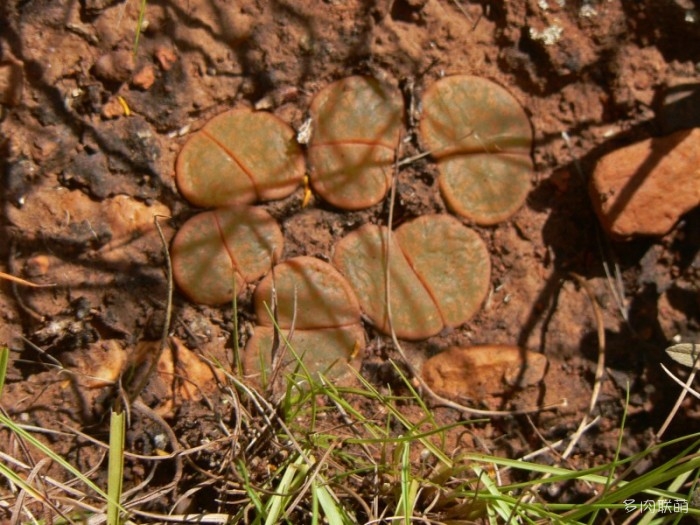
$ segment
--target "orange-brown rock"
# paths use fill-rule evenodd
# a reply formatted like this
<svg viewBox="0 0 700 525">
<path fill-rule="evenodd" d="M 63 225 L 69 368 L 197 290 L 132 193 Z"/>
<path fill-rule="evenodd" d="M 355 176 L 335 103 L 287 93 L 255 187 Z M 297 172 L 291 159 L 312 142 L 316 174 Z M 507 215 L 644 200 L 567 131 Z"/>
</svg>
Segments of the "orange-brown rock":
<svg viewBox="0 0 700 525">
<path fill-rule="evenodd" d="M 8 61 L 0 63 L 0 103 L 15 106 L 21 102 L 24 83 L 23 68 L 21 64 Z"/>
<path fill-rule="evenodd" d="M 125 111 L 124 107 L 117 97 L 111 97 L 102 107 L 101 112 L 101 116 L 106 119 L 112 119 L 120 117 L 125 115 Z"/>
<path fill-rule="evenodd" d="M 130 78 L 134 70 L 135 65 L 133 54 L 130 50 L 115 50 L 99 57 L 94 66 L 94 73 L 99 78 L 107 81 L 120 83 L 125 82 Z"/>
<path fill-rule="evenodd" d="M 137 88 L 145 91 L 151 88 L 155 82 L 156 78 L 156 75 L 154 67 L 152 64 L 148 64 L 137 71 L 133 76 L 132 81 L 132 85 Z"/>
<path fill-rule="evenodd" d="M 605 229 L 615 237 L 628 237 L 636 235 L 664 235 L 670 230 L 682 215 L 700 204 L 700 129 L 680 131 L 663 138 L 649 139 L 615 151 L 603 157 L 597 164 L 591 182 L 590 190 L 594 207 Z"/>
<path fill-rule="evenodd" d="M 465 348 L 453 347 L 427 360 L 423 366 L 422 374 L 429 387 L 437 393 L 450 398 L 480 400 L 492 396 L 497 396 L 514 389 L 522 388 L 538 383 L 545 375 L 548 359 L 542 354 L 524 350 L 514 346 L 500 345 L 484 345 Z"/>
</svg>

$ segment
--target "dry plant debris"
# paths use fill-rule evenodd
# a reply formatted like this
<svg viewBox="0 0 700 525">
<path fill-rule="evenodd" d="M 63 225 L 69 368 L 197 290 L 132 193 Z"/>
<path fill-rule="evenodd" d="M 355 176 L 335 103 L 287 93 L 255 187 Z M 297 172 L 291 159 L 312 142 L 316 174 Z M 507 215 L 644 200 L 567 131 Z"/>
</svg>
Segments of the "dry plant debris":
<svg viewBox="0 0 700 525">
<path fill-rule="evenodd" d="M 218 305 L 233 301 L 234 291 L 240 292 L 246 283 L 254 282 L 268 272 L 274 261 L 281 256 L 284 239 L 282 233 L 276 221 L 264 209 L 244 206 L 224 208 L 203 212 L 192 217 L 178 231 L 172 243 L 173 276 L 180 289 L 194 302 L 212 305 Z"/>
<path fill-rule="evenodd" d="M 392 235 L 391 258 L 387 261 L 387 241 L 386 228 L 373 225 L 366 225 L 348 235 L 337 244 L 333 262 L 347 278 L 355 290 L 363 309 L 378 329 L 389 335 L 390 329 L 387 311 L 385 265 L 389 265 L 392 293 L 390 300 L 394 328 L 398 337 L 405 339 L 423 339 L 439 333 L 443 328 L 457 326 L 465 322 L 474 315 L 486 297 L 490 281 L 490 261 L 487 248 L 477 233 L 461 224 L 457 219 L 446 215 L 426 215 L 404 224 Z"/>
<path fill-rule="evenodd" d="M 390 187 L 395 149 L 403 126 L 403 99 L 399 91 L 370 77 L 352 76 L 338 81 L 321 90 L 313 99 L 309 112 L 314 126 L 308 153 L 312 174 L 311 180 L 314 190 L 328 202 L 342 209 L 354 210 L 368 207 L 382 201 Z"/>
<path fill-rule="evenodd" d="M 330 371 L 335 364 L 354 360 L 358 366 L 364 344 L 364 332 L 360 323 L 360 306 L 353 290 L 341 274 L 329 264 L 315 258 L 303 256 L 290 259 L 276 266 L 259 284 L 254 295 L 254 305 L 259 325 L 246 347 L 243 360 L 246 371 L 250 376 L 260 372 L 261 364 L 267 367 L 271 360 L 275 322 L 286 336 L 278 351 L 286 356 L 282 359 L 283 366 L 289 370 L 294 368 L 297 363 L 291 349 L 299 356 L 303 356 L 304 365 L 310 373 L 321 371 L 337 378 L 347 372 L 347 367 L 339 366 Z M 276 298 L 276 319 L 272 317 L 273 291 Z"/>
<path fill-rule="evenodd" d="M 427 151 L 436 159 L 440 174 L 439 183 L 442 194 L 449 207 L 456 213 L 479 224 L 492 225 L 507 219 L 523 204 L 530 187 L 530 180 L 533 169 L 531 157 L 532 131 L 529 119 L 518 101 L 502 87 L 488 80 L 473 76 L 457 75 L 441 79 L 428 88 L 423 98 L 423 112 L 420 123 L 420 135 Z"/>
<path fill-rule="evenodd" d="M 176 175 L 179 190 L 190 203 L 203 207 L 219 207 L 268 200 L 280 199 L 292 193 L 302 180 L 305 169 L 303 156 L 290 127 L 272 114 L 264 112 L 254 112 L 247 109 L 233 109 L 213 118 L 186 142 L 177 160 Z"/>
</svg>

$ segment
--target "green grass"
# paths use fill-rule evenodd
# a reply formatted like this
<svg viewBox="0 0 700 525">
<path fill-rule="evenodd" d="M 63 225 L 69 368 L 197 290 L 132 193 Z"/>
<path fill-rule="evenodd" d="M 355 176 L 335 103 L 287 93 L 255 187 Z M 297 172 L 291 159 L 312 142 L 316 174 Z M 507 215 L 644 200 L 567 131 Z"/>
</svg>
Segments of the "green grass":
<svg viewBox="0 0 700 525">
<path fill-rule="evenodd" d="M 85 475 L 55 453 L 41 439 L 3 414 L 0 424 L 64 470 L 66 478 L 77 480 L 84 489 L 76 496 L 41 474 L 1 461 L 0 476 L 15 487 L 13 503 L 19 514 L 19 497 L 24 514 L 19 522 L 41 522 L 47 513 L 55 516 L 55 523 L 77 521 L 90 516 L 108 515 L 111 523 L 118 523 L 125 508 L 133 523 L 175 519 L 191 522 L 271 524 L 282 523 L 452 523 L 599 523 L 609 518 L 611 523 L 623 523 L 643 504 L 658 506 L 661 499 L 688 502 L 695 490 L 700 464 L 700 433 L 660 443 L 633 457 L 621 458 L 587 470 L 575 469 L 448 448 L 448 433 L 466 432 L 483 421 L 472 420 L 442 425 L 396 366 L 396 376 L 404 379 L 395 392 L 386 387 L 378 388 L 359 375 L 353 387 L 339 387 L 328 382 L 323 375 L 314 378 L 301 367 L 278 376 L 283 386 L 279 399 L 272 399 L 240 380 L 237 374 L 225 370 L 224 387 L 239 418 L 237 428 L 227 428 L 236 441 L 229 443 L 233 452 L 225 463 L 219 465 L 208 482 L 185 487 L 193 499 L 215 486 L 223 503 L 198 515 L 149 514 L 134 508 L 128 498 L 118 506 L 122 480 L 110 475 L 110 497 Z M 556 502 L 545 496 L 553 486 L 563 490 L 574 483 L 586 484 L 595 497 L 585 502 Z M 668 446 L 677 451 L 670 459 L 640 475 L 620 480 L 617 476 L 641 459 L 657 457 Z M 633 518 L 635 523 L 677 523 L 679 514 L 659 514 L 646 509 Z M 109 446 L 119 473 L 123 455 L 119 449 L 121 423 L 116 420 Z M 700 511 L 689 505 L 686 514 L 700 517 Z M 0 364 L 7 360 L 7 351 L 0 351 Z M 0 374 L 0 385 L 4 379 L 4 367 Z M 211 443 L 212 455 L 218 444 Z M 205 447 L 198 455 L 209 453 Z"/>
<path fill-rule="evenodd" d="M 145 15 L 147 4 L 147 0 L 141 0 L 138 17 L 134 40 L 133 47 L 133 55 L 136 56 L 137 55 L 140 39 L 142 33 L 144 28 Z"/>
<path fill-rule="evenodd" d="M 687 501 L 693 492 L 699 465 L 700 433 L 666 442 L 634 456 L 582 471 L 475 453 L 454 454 L 446 449 L 446 434 L 461 426 L 466 432 L 477 420 L 441 426 L 405 377 L 401 395 L 381 391 L 360 376 L 355 388 L 338 388 L 322 377 L 314 379 L 301 366 L 287 375 L 283 397 L 275 407 L 258 400 L 265 414 L 276 414 L 267 421 L 271 442 L 291 443 L 292 453 L 266 477 L 263 485 L 253 482 L 248 465 L 238 462 L 237 470 L 246 480 L 246 492 L 253 512 L 252 523 L 291 523 L 306 522 L 355 523 L 359 521 L 405 523 L 420 521 L 460 523 L 475 520 L 491 523 L 529 522 L 592 523 L 615 511 L 620 522 L 643 504 L 662 500 Z M 564 486 L 573 482 L 583 482 L 596 489 L 599 496 L 585 503 L 550 503 L 540 496 L 548 486 Z M 663 464 L 630 481 L 616 478 L 617 474 L 645 457 L 656 455 L 665 447 L 682 445 L 686 448 Z M 655 514 L 647 510 L 639 517 L 651 523 L 673 523 L 677 515 Z M 415 457 L 420 450 L 430 461 L 430 466 L 415 463 Z M 361 480 L 378 479 L 374 488 L 368 488 Z M 327 429 L 329 413 L 340 414 Z M 412 406 L 413 418 L 406 417 L 403 409 Z M 524 479 L 528 481 L 502 483 L 498 479 Z M 700 516 L 699 510 L 689 507 L 686 513 Z M 371 416 L 358 407 L 374 407 Z M 236 378 L 230 377 L 232 383 L 240 385 Z M 422 416 L 415 418 L 416 408 Z"/>
<path fill-rule="evenodd" d="M 119 436 L 114 431 L 117 427 L 113 425 L 109 451 L 110 473 L 117 477 L 110 478 L 112 482 L 117 481 L 117 492 L 113 488 L 108 495 L 88 477 L 65 459 L 53 451 L 51 447 L 28 430 L 8 417 L 3 407 L 0 413 L 0 428 L 6 428 L 23 444 L 22 449 L 30 446 L 37 450 L 44 457 L 39 461 L 35 461 L 37 467 L 46 465 L 48 461 L 58 464 L 76 481 L 85 486 L 87 490 L 80 494 L 86 496 L 92 493 L 99 500 L 106 503 L 108 510 L 108 525 L 115 525 L 119 523 L 119 513 L 124 510 L 119 503 L 119 498 L 121 487 L 122 471 L 114 471 L 113 462 L 117 465 L 117 459 L 122 460 L 123 449 L 114 449 L 112 441 Z M 19 514 L 23 507 L 22 502 L 26 500 L 40 502 L 58 516 L 62 517 L 67 521 L 71 521 L 67 514 L 47 493 L 45 487 L 50 484 L 56 485 L 55 481 L 45 485 L 35 466 L 30 475 L 23 477 L 6 463 L 0 463 L 0 477 L 4 477 L 9 484 L 17 486 L 17 505 L 13 516 Z M 0 403 L 9 360 L 9 349 L 3 346 L 0 350 Z M 123 428 L 121 438 L 123 443 Z M 38 479 L 39 483 L 32 483 Z M 20 462 L 15 461 L 15 466 Z"/>
<path fill-rule="evenodd" d="M 108 456 L 108 488 L 107 521 L 107 525 L 119 525 L 121 518 L 120 514 L 123 509 L 119 505 L 122 495 L 124 472 L 124 453 L 126 426 L 126 414 L 122 410 L 121 412 L 111 411 L 110 418 L 109 449 Z"/>
</svg>

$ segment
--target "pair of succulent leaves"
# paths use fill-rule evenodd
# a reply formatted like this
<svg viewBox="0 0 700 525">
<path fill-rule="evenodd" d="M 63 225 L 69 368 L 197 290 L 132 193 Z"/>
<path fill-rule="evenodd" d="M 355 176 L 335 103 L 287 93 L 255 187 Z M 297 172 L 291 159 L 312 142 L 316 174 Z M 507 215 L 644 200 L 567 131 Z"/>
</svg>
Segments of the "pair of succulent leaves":
<svg viewBox="0 0 700 525">
<path fill-rule="evenodd" d="M 282 254 L 283 236 L 275 220 L 265 211 L 247 204 L 286 197 L 300 185 L 306 169 L 303 152 L 289 126 L 269 113 L 235 109 L 213 118 L 186 142 L 177 160 L 176 174 L 179 191 L 194 205 L 216 209 L 195 215 L 181 227 L 174 240 L 172 250 L 175 277 L 181 289 L 195 302 L 214 304 L 230 303 L 235 291 L 267 274 L 253 295 L 259 326 L 245 354 L 256 361 L 272 341 L 273 323 L 265 305 L 270 304 L 273 282 L 277 295 L 279 329 L 294 328 L 294 348 L 308 351 L 305 359 L 317 368 L 312 348 L 336 348 L 337 357 L 355 356 L 365 341 L 359 318 L 362 309 L 380 331 L 390 332 L 386 293 L 386 260 L 391 284 L 390 304 L 393 327 L 400 338 L 421 339 L 436 334 L 445 327 L 463 324 L 477 311 L 488 290 L 490 271 L 488 251 L 479 236 L 451 215 L 426 215 L 403 225 L 390 235 L 386 228 L 368 224 L 349 234 L 337 244 L 331 265 L 310 257 L 292 258 L 269 270 Z M 438 164 L 440 191 L 452 211 L 478 224 L 490 225 L 506 219 L 522 205 L 528 190 L 532 167 L 530 153 L 532 134 L 529 120 L 516 100 L 500 86 L 476 76 L 451 76 L 437 81 L 425 92 L 419 131 L 422 144 Z M 351 210 L 362 209 L 382 201 L 390 188 L 394 169 L 395 153 L 403 125 L 404 106 L 400 91 L 369 77 L 348 77 L 324 88 L 314 97 L 309 111 L 313 130 L 306 152 L 314 191 L 335 207 Z"/>
</svg>

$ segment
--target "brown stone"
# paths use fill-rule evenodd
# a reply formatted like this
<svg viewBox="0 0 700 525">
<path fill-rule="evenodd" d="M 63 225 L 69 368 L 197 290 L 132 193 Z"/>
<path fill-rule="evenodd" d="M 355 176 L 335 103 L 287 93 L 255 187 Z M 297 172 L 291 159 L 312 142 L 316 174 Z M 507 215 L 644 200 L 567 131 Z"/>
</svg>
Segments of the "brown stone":
<svg viewBox="0 0 700 525">
<path fill-rule="evenodd" d="M 0 64 L 0 103 L 15 106 L 21 102 L 24 83 L 23 68 L 20 63 L 6 61 Z"/>
<path fill-rule="evenodd" d="M 527 351 L 514 346 L 500 345 L 485 345 L 465 348 L 453 347 L 429 359 L 424 363 L 422 374 L 429 387 L 436 392 L 447 397 L 480 400 L 490 396 L 500 395 L 513 389 L 522 388 L 538 383 L 544 376 L 548 361 L 543 354 Z"/>
<path fill-rule="evenodd" d="M 126 195 L 120 195 L 97 202 L 81 191 L 70 191 L 62 186 L 37 186 L 27 197 L 24 206 L 20 209 L 13 206 L 8 207 L 8 218 L 11 224 L 20 229 L 27 239 L 70 239 L 74 243 L 78 243 L 88 246 L 102 246 L 105 251 L 102 257 L 106 260 L 120 260 L 125 257 L 133 262 L 148 257 L 147 253 L 135 246 L 135 239 L 148 235 L 156 247 L 160 243 L 152 220 L 156 215 L 169 215 L 169 209 L 163 204 L 155 203 L 149 206 L 138 200 Z"/>
<path fill-rule="evenodd" d="M 105 119 L 114 119 L 125 115 L 124 107 L 117 97 L 110 97 L 110 99 L 102 106 L 101 111 L 101 116 Z"/>
<path fill-rule="evenodd" d="M 170 70 L 178 58 L 176 53 L 174 49 L 167 45 L 158 45 L 155 51 L 155 56 L 162 69 L 166 71 Z"/>
<path fill-rule="evenodd" d="M 601 158 L 596 167 L 591 182 L 590 190 L 594 207 L 605 229 L 614 236 L 627 237 L 638 235 L 664 235 L 670 230 L 682 215 L 700 204 L 700 128 L 690 130 L 684 130 L 662 138 L 649 139 L 615 151 Z"/>
<path fill-rule="evenodd" d="M 151 88 L 155 81 L 156 77 L 154 66 L 150 64 L 148 64 L 137 71 L 134 75 L 132 79 L 132 83 L 134 87 L 138 88 L 145 91 Z"/>
<path fill-rule="evenodd" d="M 120 83 L 129 80 L 134 70 L 135 64 L 132 52 L 127 50 L 115 50 L 101 56 L 95 64 L 94 69 L 95 75 L 100 78 L 107 81 Z"/>
<path fill-rule="evenodd" d="M 30 257 L 25 264 L 25 274 L 30 277 L 34 277 L 43 276 L 47 274 L 51 265 L 51 260 L 48 255 L 41 254 Z"/>
<path fill-rule="evenodd" d="M 127 351 L 122 347 L 118 341 L 110 339 L 93 344 L 88 355 L 79 355 L 74 358 L 76 369 L 82 373 L 75 375 L 78 381 L 78 385 L 89 389 L 104 388 L 114 384 L 118 379 L 124 368 L 127 363 L 128 355 Z"/>
</svg>

